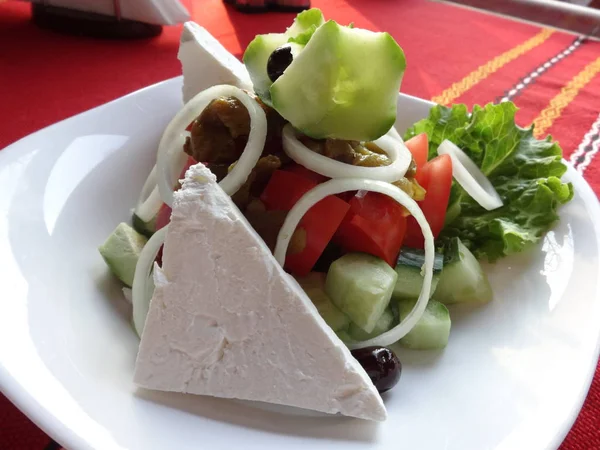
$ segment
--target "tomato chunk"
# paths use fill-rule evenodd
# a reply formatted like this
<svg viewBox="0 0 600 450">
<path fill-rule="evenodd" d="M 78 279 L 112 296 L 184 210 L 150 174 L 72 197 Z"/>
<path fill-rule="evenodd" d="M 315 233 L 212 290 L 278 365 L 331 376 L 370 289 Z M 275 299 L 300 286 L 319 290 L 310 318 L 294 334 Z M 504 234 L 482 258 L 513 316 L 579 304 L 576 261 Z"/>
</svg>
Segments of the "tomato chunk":
<svg viewBox="0 0 600 450">
<path fill-rule="evenodd" d="M 381 258 L 387 262 L 390 266 L 394 267 L 405 235 L 407 223 L 403 208 L 396 201 L 385 195 L 373 192 L 359 191 L 349 202 L 350 208 L 344 220 L 338 229 L 334 238 L 335 242 L 348 252 L 361 252 L 368 253 Z"/>
<path fill-rule="evenodd" d="M 319 184 L 330 179 L 318 173 L 312 171 L 305 167 L 299 164 L 293 164 L 285 168 L 285 170 L 296 174 L 300 176 L 314 181 Z"/>
<path fill-rule="evenodd" d="M 452 162 L 449 155 L 439 155 L 427 163 L 423 168 L 423 174 L 424 181 L 422 185 L 427 190 L 424 200 L 418 203 L 422 210 L 435 238 L 439 235 L 444 225 L 449 199 L 452 182 Z M 424 248 L 424 239 L 420 228 L 414 217 L 410 216 L 408 220 L 406 236 L 404 244 L 411 247 L 418 248 Z"/>
<path fill-rule="evenodd" d="M 297 275 L 303 276 L 308 274 L 319 258 L 347 213 L 350 205 L 333 195 L 322 200 L 312 207 L 302 218 L 290 243 L 284 267 Z M 286 170 L 277 170 L 273 174 L 260 198 L 267 210 L 289 211 L 305 193 L 317 185 L 316 181 Z"/>
<path fill-rule="evenodd" d="M 412 155 L 414 161 L 416 166 L 416 175 L 415 177 L 422 187 L 425 180 L 422 180 L 422 170 L 427 162 L 428 158 L 428 138 L 426 133 L 422 133 L 415 136 L 405 142 L 406 145 Z"/>
</svg>

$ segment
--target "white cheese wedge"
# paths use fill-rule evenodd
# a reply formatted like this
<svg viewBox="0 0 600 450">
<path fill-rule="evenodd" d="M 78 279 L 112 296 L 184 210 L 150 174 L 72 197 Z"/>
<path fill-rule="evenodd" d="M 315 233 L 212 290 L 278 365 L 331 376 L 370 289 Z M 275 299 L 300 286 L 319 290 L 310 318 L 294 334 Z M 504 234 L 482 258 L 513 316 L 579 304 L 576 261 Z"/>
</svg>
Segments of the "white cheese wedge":
<svg viewBox="0 0 600 450">
<path fill-rule="evenodd" d="M 164 247 L 162 269 L 155 267 L 155 289 L 142 337 L 135 372 L 135 383 L 144 388 L 267 402 L 379 421 L 386 419 L 386 410 L 381 398 L 365 371 L 324 321 L 299 285 L 278 264 L 263 241 L 216 182 L 215 176 L 199 163 L 188 170 L 181 190 L 175 193 L 173 212 Z"/>
<path fill-rule="evenodd" d="M 245 66 L 234 56 L 230 53 L 204 28 L 193 22 L 186 22 L 182 31 L 178 56 L 181 63 L 184 81 L 183 88 L 183 98 L 184 104 L 201 91 L 218 84 L 227 84 L 236 86 L 242 89 L 253 90 L 252 83 Z"/>
</svg>

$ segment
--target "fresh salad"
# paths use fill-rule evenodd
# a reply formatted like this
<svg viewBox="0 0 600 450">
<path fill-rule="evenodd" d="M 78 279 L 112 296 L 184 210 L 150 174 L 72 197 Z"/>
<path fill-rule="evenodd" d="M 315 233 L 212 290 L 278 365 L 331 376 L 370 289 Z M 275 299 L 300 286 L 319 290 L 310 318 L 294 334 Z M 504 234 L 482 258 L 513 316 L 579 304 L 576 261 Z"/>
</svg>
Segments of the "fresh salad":
<svg viewBox="0 0 600 450">
<path fill-rule="evenodd" d="M 479 261 L 495 261 L 535 245 L 558 220 L 558 207 L 573 198 L 573 186 L 560 180 L 566 169 L 559 146 L 549 138 L 537 140 L 531 129 L 515 125 L 516 106 L 511 102 L 474 107 L 470 112 L 465 105 L 433 106 L 428 117 L 416 123 L 401 136 L 396 129 L 397 99 L 406 64 L 404 52 L 391 36 L 325 20 L 318 8 L 300 13 L 286 32 L 257 35 L 243 54 L 244 69 L 234 68 L 207 46 L 211 61 L 182 59 L 187 82 L 186 64 L 210 72 L 215 60 L 229 83 L 204 86 L 187 101 L 165 130 L 159 145 L 156 163 L 146 182 L 134 211 L 132 225 L 120 223 L 99 250 L 112 272 L 123 282 L 133 303 L 134 326 L 141 338 L 153 291 L 152 266 L 161 264 L 161 248 L 170 223 L 174 194 L 189 167 L 199 164 L 207 167 L 284 269 L 297 280 L 326 323 L 361 362 L 381 392 L 390 388 L 399 377 L 399 363 L 389 346 L 396 343 L 413 350 L 443 349 L 449 342 L 452 318 L 447 306 L 460 303 L 479 305 L 491 301 L 494 294 Z M 387 369 L 369 370 L 369 359 L 386 357 Z"/>
</svg>

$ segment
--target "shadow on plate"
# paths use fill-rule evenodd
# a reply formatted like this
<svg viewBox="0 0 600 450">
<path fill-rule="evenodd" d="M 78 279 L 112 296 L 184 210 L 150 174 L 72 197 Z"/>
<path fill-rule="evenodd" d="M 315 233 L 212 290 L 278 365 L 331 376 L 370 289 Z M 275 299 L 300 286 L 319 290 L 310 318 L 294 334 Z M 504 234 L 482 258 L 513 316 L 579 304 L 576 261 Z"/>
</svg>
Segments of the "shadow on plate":
<svg viewBox="0 0 600 450">
<path fill-rule="evenodd" d="M 236 426 L 278 434 L 306 438 L 367 442 L 375 441 L 378 427 L 378 423 L 334 415 L 314 412 L 298 408 L 288 407 L 257 402 L 243 401 L 168 392 L 151 391 L 139 388 L 133 395 L 144 402 L 135 402 L 135 408 L 139 408 L 138 414 L 145 414 L 145 402 L 150 402 L 215 421 L 224 422 Z M 344 426 L 344 436 L 340 436 L 338 428 Z M 347 427 L 349 420 L 353 423 L 352 427 Z"/>
</svg>

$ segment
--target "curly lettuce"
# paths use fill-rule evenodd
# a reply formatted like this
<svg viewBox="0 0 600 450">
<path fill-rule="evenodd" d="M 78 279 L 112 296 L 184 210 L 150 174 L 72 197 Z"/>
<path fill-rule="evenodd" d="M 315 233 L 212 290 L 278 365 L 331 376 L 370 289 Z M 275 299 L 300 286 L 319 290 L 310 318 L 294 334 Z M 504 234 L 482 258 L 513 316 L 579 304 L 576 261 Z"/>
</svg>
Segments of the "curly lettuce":
<svg viewBox="0 0 600 450">
<path fill-rule="evenodd" d="M 558 206 L 571 200 L 573 196 L 573 187 L 571 183 L 562 183 L 561 178 L 568 168 L 562 161 L 562 149 L 549 136 L 542 141 L 533 137 L 533 127 L 521 128 L 515 124 L 516 107 L 511 101 L 495 105 L 490 103 L 484 107 L 475 105 L 471 114 L 465 105 L 456 105 L 449 107 L 439 105 L 432 108 L 429 117 L 418 122 L 406 132 L 405 139 L 424 132 L 429 136 L 429 158 L 437 156 L 437 148 L 444 139 L 449 139 L 464 151 L 480 168 L 492 183 L 504 202 L 504 206 L 490 212 L 479 206 L 455 181 L 453 184 L 444 228 L 439 238 L 441 243 L 456 236 L 480 259 L 485 258 L 491 261 L 522 251 L 531 245 L 537 243 L 559 218 L 557 212 Z"/>
</svg>

